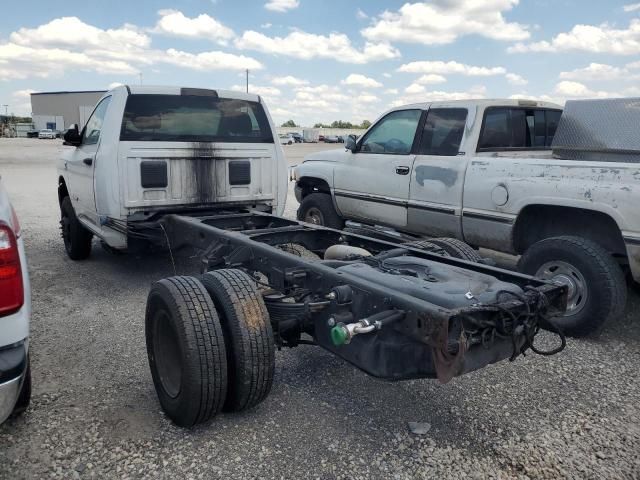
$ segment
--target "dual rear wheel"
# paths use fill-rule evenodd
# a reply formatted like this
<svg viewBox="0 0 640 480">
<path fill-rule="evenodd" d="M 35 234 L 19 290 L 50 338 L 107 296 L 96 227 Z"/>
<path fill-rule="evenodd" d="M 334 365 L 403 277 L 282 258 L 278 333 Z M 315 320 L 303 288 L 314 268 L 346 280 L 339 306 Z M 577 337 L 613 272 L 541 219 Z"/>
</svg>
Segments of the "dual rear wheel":
<svg viewBox="0 0 640 480">
<path fill-rule="evenodd" d="M 266 398 L 272 386 L 275 367 L 275 350 L 271 325 L 266 307 L 253 279 L 242 270 L 226 269 L 207 273 L 199 277 L 178 276 L 164 279 L 154 283 L 148 296 L 145 328 L 148 357 L 154 384 L 162 408 L 172 421 L 181 427 L 191 427 L 209 420 L 221 411 L 240 411 L 253 407 Z"/>
</svg>

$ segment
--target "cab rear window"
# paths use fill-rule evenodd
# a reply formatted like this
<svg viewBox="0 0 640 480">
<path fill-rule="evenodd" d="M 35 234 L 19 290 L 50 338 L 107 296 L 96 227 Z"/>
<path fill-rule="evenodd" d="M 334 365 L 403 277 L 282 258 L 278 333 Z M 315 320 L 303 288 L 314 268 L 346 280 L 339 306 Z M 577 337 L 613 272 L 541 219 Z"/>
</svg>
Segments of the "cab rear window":
<svg viewBox="0 0 640 480">
<path fill-rule="evenodd" d="M 550 149 L 562 111 L 553 109 L 533 109 L 518 107 L 491 107 L 486 110 L 478 147 L 478 151 L 525 150 Z"/>
<path fill-rule="evenodd" d="M 123 118 L 120 137 L 121 141 L 228 142 L 239 143 L 273 143 L 273 136 L 264 109 L 260 103 L 235 99 L 225 99 L 213 97 L 182 95 L 135 94 L 128 97 Z"/>
</svg>

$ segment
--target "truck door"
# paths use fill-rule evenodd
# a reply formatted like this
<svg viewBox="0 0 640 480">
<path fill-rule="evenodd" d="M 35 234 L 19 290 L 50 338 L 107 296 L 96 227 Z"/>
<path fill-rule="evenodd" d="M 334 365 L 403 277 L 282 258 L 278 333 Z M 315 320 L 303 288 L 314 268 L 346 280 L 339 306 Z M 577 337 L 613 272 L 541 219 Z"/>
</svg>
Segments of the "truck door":
<svg viewBox="0 0 640 480">
<path fill-rule="evenodd" d="M 382 118 L 366 133 L 353 154 L 346 154 L 343 162 L 337 163 L 334 172 L 334 182 L 336 203 L 341 214 L 346 218 L 360 219 L 400 228 L 407 227 L 407 205 L 412 166 L 415 156 L 412 152 L 418 124 L 422 113 L 420 109 L 394 111 Z"/>
<path fill-rule="evenodd" d="M 461 221 L 462 200 L 465 174 L 467 163 L 464 153 L 459 151 L 463 139 L 468 112 L 467 108 L 430 108 L 424 125 L 411 178 L 410 195 L 408 206 L 408 230 L 428 236 L 451 236 L 462 238 Z"/>
<path fill-rule="evenodd" d="M 104 118 L 112 96 L 109 96 L 101 100 L 95 108 L 82 132 L 82 142 L 72 153 L 65 165 L 68 173 L 68 177 L 71 184 L 72 202 L 77 215 L 88 220 L 93 224 L 97 224 L 97 217 L 94 193 L 94 172 L 96 161 L 96 157 L 100 143 L 100 136 Z"/>
</svg>

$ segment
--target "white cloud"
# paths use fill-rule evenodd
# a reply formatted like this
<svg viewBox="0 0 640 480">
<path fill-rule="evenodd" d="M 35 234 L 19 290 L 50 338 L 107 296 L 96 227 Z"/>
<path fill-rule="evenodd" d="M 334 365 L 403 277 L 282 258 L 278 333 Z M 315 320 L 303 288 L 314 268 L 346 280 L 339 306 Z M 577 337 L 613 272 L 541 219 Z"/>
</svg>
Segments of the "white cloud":
<svg viewBox="0 0 640 480">
<path fill-rule="evenodd" d="M 397 95 L 399 92 L 399 90 L 395 88 L 391 88 L 384 91 L 385 94 L 393 95 Z"/>
<path fill-rule="evenodd" d="M 60 47 L 76 48 L 80 46 L 85 49 L 91 48 L 108 49 L 116 51 L 123 49 L 138 48 L 144 48 L 150 46 L 150 38 L 132 25 L 125 25 L 121 28 L 104 30 L 85 23 L 76 17 L 60 17 L 34 29 L 21 28 L 16 32 L 11 33 L 9 38 L 12 43 L 24 46 L 53 48 Z"/>
<path fill-rule="evenodd" d="M 508 82 L 513 85 L 516 85 L 520 86 L 528 84 L 528 81 L 520 75 L 512 73 L 507 73 L 505 76 Z"/>
<path fill-rule="evenodd" d="M 581 51 L 596 53 L 605 53 L 619 55 L 629 55 L 640 54 L 640 19 L 632 19 L 627 29 L 619 29 L 605 23 L 598 26 L 590 25 L 575 25 L 570 31 L 558 34 L 549 41 L 542 41 L 525 44 L 519 43 L 506 49 L 511 53 Z"/>
<path fill-rule="evenodd" d="M 302 79 L 289 75 L 288 76 L 278 77 L 273 78 L 271 81 L 272 84 L 282 86 L 300 86 L 310 84 L 307 80 Z"/>
<path fill-rule="evenodd" d="M 256 70 L 262 69 L 264 65 L 252 58 L 218 51 L 202 52 L 196 54 L 173 49 L 169 49 L 160 56 L 157 60 L 163 62 L 183 67 L 201 71 L 218 70 L 241 70 L 245 69 Z"/>
<path fill-rule="evenodd" d="M 628 4 L 623 6 L 623 7 L 624 12 L 628 12 L 626 13 L 633 12 L 639 10 L 640 10 L 640 3 L 636 3 L 634 4 Z"/>
<path fill-rule="evenodd" d="M 212 17 L 206 14 L 202 14 L 193 18 L 186 17 L 182 12 L 175 10 L 168 9 L 159 11 L 160 18 L 152 31 L 155 33 L 187 38 L 203 38 L 223 43 L 235 37 L 233 30 L 227 27 Z"/>
<path fill-rule="evenodd" d="M 486 87 L 482 86 L 475 86 L 466 91 L 458 92 L 454 92 L 440 91 L 436 90 L 432 91 L 428 90 L 422 85 L 412 84 L 405 91 L 405 95 L 395 100 L 390 105 L 397 106 L 415 103 L 422 103 L 434 101 L 448 101 L 485 98 L 486 94 Z"/>
<path fill-rule="evenodd" d="M 567 80 L 580 80 L 584 81 L 595 80 L 614 80 L 631 75 L 626 68 L 617 67 L 606 64 L 595 63 L 591 63 L 586 67 L 569 71 L 564 71 L 560 73 L 559 78 Z"/>
<path fill-rule="evenodd" d="M 299 0 L 271 0 L 265 3 L 264 7 L 269 10 L 279 12 L 285 12 L 289 10 L 297 8 L 299 5 Z"/>
<path fill-rule="evenodd" d="M 44 78 L 54 75 L 62 75 L 70 69 L 89 71 L 106 74 L 134 75 L 138 70 L 126 62 L 96 57 L 92 57 L 82 52 L 74 52 L 58 48 L 35 48 L 8 43 L 0 45 L 0 63 L 2 67 L 0 71 L 0 80 L 23 79 L 34 76 Z"/>
<path fill-rule="evenodd" d="M 272 27 L 272 24 L 267 22 L 268 23 L 264 23 L 260 25 L 260 28 L 264 29 L 268 29 Z"/>
<path fill-rule="evenodd" d="M 281 97 L 281 91 L 277 88 L 270 86 L 256 86 L 249 84 L 249 93 L 260 95 L 268 104 L 272 103 L 277 104 L 281 103 L 280 95 Z M 246 85 L 233 85 L 230 89 L 234 91 L 242 92 L 246 92 Z"/>
<path fill-rule="evenodd" d="M 467 76 L 485 76 L 502 75 L 507 73 L 505 68 L 501 67 L 487 67 L 473 66 L 453 61 L 443 62 L 445 61 L 416 61 L 401 65 L 398 69 L 399 72 L 433 74 L 445 75 L 450 74 L 459 74 Z"/>
<path fill-rule="evenodd" d="M 590 89 L 582 83 L 574 81 L 565 80 L 558 83 L 554 89 L 554 93 L 562 97 L 569 98 L 605 98 L 618 96 L 620 95 L 613 92 L 601 91 L 595 91 Z"/>
<path fill-rule="evenodd" d="M 369 17 L 362 9 L 358 8 L 356 13 L 356 17 L 361 20 L 363 20 L 369 18 Z"/>
<path fill-rule="evenodd" d="M 416 84 L 418 83 L 414 83 L 405 88 L 405 93 L 411 94 L 415 94 L 422 93 L 426 92 L 426 87 L 422 85 Z"/>
<path fill-rule="evenodd" d="M 378 88 L 384 85 L 372 78 L 359 74 L 351 74 L 341 81 L 341 84 L 346 85 L 363 87 L 364 88 Z"/>
<path fill-rule="evenodd" d="M 525 25 L 506 21 L 503 14 L 518 4 L 520 0 L 433 0 L 429 2 L 417 3 L 406 3 L 396 12 L 386 10 L 376 19 L 372 25 L 362 30 L 362 35 L 372 41 L 403 42 L 429 44 L 446 44 L 454 42 L 458 37 L 474 34 L 497 40 L 509 41 L 526 40 L 530 35 Z"/>
<path fill-rule="evenodd" d="M 382 74 L 385 78 L 391 78 L 392 76 L 392 74 L 386 72 Z"/>
<path fill-rule="evenodd" d="M 364 93 L 355 97 L 355 102 L 358 103 L 375 103 L 379 101 L 379 99 L 377 96 L 370 93 Z"/>
<path fill-rule="evenodd" d="M 352 44 L 347 35 L 339 33 L 331 33 L 327 36 L 308 33 L 301 31 L 290 32 L 286 37 L 270 37 L 255 31 L 245 31 L 241 38 L 236 39 L 235 43 L 238 48 L 259 51 L 265 53 L 288 56 L 307 60 L 315 58 L 330 58 L 341 62 L 363 64 L 370 61 L 392 59 L 400 56 L 400 51 L 387 44 L 375 44 L 367 42 L 362 51 L 358 51 Z"/>
<path fill-rule="evenodd" d="M 75 17 L 62 17 L 32 29 L 22 28 L 10 34 L 8 43 L 0 43 L 0 80 L 23 79 L 31 77 L 46 78 L 52 76 L 62 76 L 73 71 L 88 71 L 100 74 L 113 74 L 123 76 L 137 75 L 142 67 L 149 67 L 155 64 L 168 63 L 179 67 L 205 71 L 209 70 L 260 69 L 263 65 L 254 58 L 217 51 L 194 53 L 182 52 L 172 48 L 166 51 L 151 48 L 151 38 L 133 25 L 125 25 L 121 28 L 104 30 L 85 23 Z"/>
<path fill-rule="evenodd" d="M 426 74 L 419 77 L 416 81 L 416 83 L 425 85 L 428 84 L 437 84 L 446 82 L 446 77 L 443 76 L 438 74 Z"/>
</svg>

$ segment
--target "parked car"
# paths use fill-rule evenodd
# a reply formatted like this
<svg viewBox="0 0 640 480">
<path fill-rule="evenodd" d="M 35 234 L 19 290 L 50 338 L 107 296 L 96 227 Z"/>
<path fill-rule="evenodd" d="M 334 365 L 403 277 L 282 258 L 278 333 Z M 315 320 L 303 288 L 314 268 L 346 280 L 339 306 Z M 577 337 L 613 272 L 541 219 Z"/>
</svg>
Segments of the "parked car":
<svg viewBox="0 0 640 480">
<path fill-rule="evenodd" d="M 290 135 L 292 134 L 280 134 L 279 137 L 279 141 L 281 145 L 290 145 L 294 143 L 295 143 L 295 139 Z"/>
<path fill-rule="evenodd" d="M 169 87 L 129 85 L 116 87 L 103 95 L 81 132 L 75 124 L 65 135 L 62 155 L 58 160 L 58 195 L 61 212 L 62 234 L 67 255 L 74 260 L 86 259 L 90 254 L 94 235 L 103 241 L 110 249 L 124 251 L 147 246 L 135 231 L 165 212 L 215 212 L 225 205 L 242 206 L 269 213 L 282 214 L 287 196 L 287 174 L 286 161 L 266 106 L 260 97 L 230 91 Z M 203 128 L 198 120 L 204 116 L 220 118 L 216 124 Z"/>
<path fill-rule="evenodd" d="M 339 137 L 334 135 L 329 135 L 331 136 L 325 136 L 324 138 L 324 142 L 327 143 L 339 143 Z"/>
<path fill-rule="evenodd" d="M 38 130 L 28 130 L 26 134 L 27 136 L 27 138 L 38 138 L 39 132 Z"/>
<path fill-rule="evenodd" d="M 509 100 L 482 100 L 424 104 L 399 107 L 385 113 L 359 141 L 348 137 L 345 150 L 333 150 L 310 154 L 294 171 L 296 197 L 300 203 L 297 218 L 341 229 L 345 220 L 384 225 L 406 233 L 432 237 L 456 237 L 472 245 L 520 255 L 519 268 L 524 272 L 569 285 L 568 311 L 559 324 L 567 333 L 578 336 L 596 331 L 604 322 L 621 314 L 624 308 L 627 291 L 623 269 L 628 269 L 636 282 L 640 281 L 640 197 L 637 160 L 629 160 L 624 152 L 613 154 L 600 145 L 621 143 L 620 131 L 630 131 L 628 112 L 635 109 L 619 108 L 617 117 L 611 115 L 615 100 L 600 100 L 589 113 L 565 122 L 568 136 L 581 132 L 609 132 L 592 149 L 589 157 L 584 157 L 583 144 L 563 156 L 552 155 L 551 145 L 562 114 L 561 106 L 545 102 Z M 580 129 L 581 122 L 594 124 Z M 585 141 L 595 143 L 588 135 Z"/>
<path fill-rule="evenodd" d="M 41 129 L 38 133 L 38 138 L 41 139 L 55 139 L 56 135 L 54 131 L 50 129 Z"/>
<path fill-rule="evenodd" d="M 318 142 L 324 142 L 325 138 L 325 136 L 321 134 L 318 137 Z"/>
<path fill-rule="evenodd" d="M 22 413 L 29 405 L 31 394 L 31 375 L 29 357 L 29 325 L 31 313 L 30 287 L 23 241 L 18 220 L 0 178 L 0 424 L 10 416 Z"/>
<path fill-rule="evenodd" d="M 338 143 L 345 143 L 345 140 L 347 136 L 345 135 L 341 135 L 337 137 L 338 139 Z"/>
<path fill-rule="evenodd" d="M 290 134 L 294 139 L 295 141 L 295 143 L 303 143 L 303 137 L 300 133 L 294 132 Z"/>
</svg>

